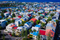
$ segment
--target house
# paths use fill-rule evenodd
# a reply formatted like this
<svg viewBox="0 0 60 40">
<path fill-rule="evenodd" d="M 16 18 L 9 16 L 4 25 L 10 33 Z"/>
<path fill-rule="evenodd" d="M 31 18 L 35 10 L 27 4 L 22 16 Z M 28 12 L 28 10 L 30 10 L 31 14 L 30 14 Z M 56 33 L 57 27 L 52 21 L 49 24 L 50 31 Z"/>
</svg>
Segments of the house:
<svg viewBox="0 0 60 40">
<path fill-rule="evenodd" d="M 45 33 L 46 31 L 42 29 L 40 29 L 39 32 L 40 35 L 45 35 Z"/>
<path fill-rule="evenodd" d="M 38 11 L 38 13 L 43 13 L 44 11 L 45 10 L 42 10 Z"/>
<path fill-rule="evenodd" d="M 18 26 L 20 25 L 18 24 L 22 24 L 22 22 L 19 18 L 18 20 L 15 20 L 15 24 Z"/>
<path fill-rule="evenodd" d="M 7 24 L 7 21 L 3 20 L 0 20 L 0 26 L 3 28 L 5 28 Z"/>
<path fill-rule="evenodd" d="M 17 27 L 16 32 L 15 30 L 15 35 L 19 36 L 20 35 L 23 28 L 24 27 Z"/>
<path fill-rule="evenodd" d="M 56 26 L 56 22 L 52 21 L 49 21 L 47 25 L 46 26 L 46 36 L 48 36 L 50 32 L 50 35 L 52 37 L 54 37 Z"/>
<path fill-rule="evenodd" d="M 14 28 L 14 32 L 17 28 L 17 27 L 14 23 L 10 23 L 10 24 L 6 26 L 6 29 L 7 31 L 12 33 Z"/>
<path fill-rule="evenodd" d="M 38 16 L 34 17 L 38 20 L 40 20 L 40 16 Z"/>
<path fill-rule="evenodd" d="M 37 40 L 37 37 L 39 32 L 38 31 L 36 32 L 32 32 L 29 34 L 33 35 L 33 39 Z"/>
<path fill-rule="evenodd" d="M 21 18 L 21 16 L 18 16 L 18 18 Z"/>
<path fill-rule="evenodd" d="M 49 36 L 54 37 L 55 32 L 50 29 L 47 29 L 46 32 L 46 36 L 47 36 L 51 35 Z"/>
<path fill-rule="evenodd" d="M 32 27 L 33 23 L 29 21 L 30 22 L 26 22 L 24 25 L 24 28 L 28 30 L 29 29 Z"/>
<path fill-rule="evenodd" d="M 46 26 L 46 31 L 47 29 L 51 29 L 55 30 L 56 26 L 55 28 L 54 25 L 52 23 L 48 23 Z"/>
<path fill-rule="evenodd" d="M 6 18 L 10 15 L 9 12 L 5 12 L 7 13 L 4 13 L 4 17 Z"/>
<path fill-rule="evenodd" d="M 30 19 L 31 22 L 32 20 L 35 24 L 37 20 L 36 18 L 32 18 L 33 19 Z"/>
<path fill-rule="evenodd" d="M 45 16 L 42 14 L 40 14 L 40 16 Z"/>
<path fill-rule="evenodd" d="M 39 27 L 33 27 L 31 28 L 33 32 L 33 30 L 39 31 Z"/>
<path fill-rule="evenodd" d="M 46 40 L 46 34 L 45 36 L 46 31 L 42 29 L 39 30 L 40 38 L 42 40 Z"/>
<path fill-rule="evenodd" d="M 43 23 L 46 23 L 46 20 L 44 19 L 39 20 Z"/>
<path fill-rule="evenodd" d="M 56 12 L 60 12 L 60 8 L 55 9 L 58 11 Z"/>
</svg>

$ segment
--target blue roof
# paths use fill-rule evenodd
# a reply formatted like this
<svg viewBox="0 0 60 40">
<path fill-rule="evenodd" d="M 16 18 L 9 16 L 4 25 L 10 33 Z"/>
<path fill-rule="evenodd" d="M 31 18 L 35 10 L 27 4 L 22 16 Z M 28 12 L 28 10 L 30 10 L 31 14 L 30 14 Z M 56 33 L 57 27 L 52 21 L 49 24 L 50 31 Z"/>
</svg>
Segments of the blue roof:
<svg viewBox="0 0 60 40">
<path fill-rule="evenodd" d="M 30 22 L 26 22 L 27 25 L 28 23 L 28 25 L 32 23 Z"/>
<path fill-rule="evenodd" d="M 41 25 L 35 25 L 35 27 L 41 27 Z"/>
<path fill-rule="evenodd" d="M 37 36 L 39 32 L 38 31 L 36 32 L 31 33 L 33 32 L 29 33 L 35 36 Z"/>
</svg>

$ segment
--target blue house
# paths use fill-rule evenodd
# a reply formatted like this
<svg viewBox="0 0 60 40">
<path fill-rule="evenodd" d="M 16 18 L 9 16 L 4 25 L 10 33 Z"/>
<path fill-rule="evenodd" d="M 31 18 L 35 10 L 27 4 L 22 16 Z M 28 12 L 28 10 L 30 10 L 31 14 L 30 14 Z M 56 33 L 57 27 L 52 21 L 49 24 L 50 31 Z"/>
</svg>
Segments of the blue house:
<svg viewBox="0 0 60 40">
<path fill-rule="evenodd" d="M 0 20 L 0 26 L 3 28 L 5 28 L 7 23 L 8 22 L 4 20 Z"/>
<path fill-rule="evenodd" d="M 39 27 L 40 29 L 41 25 L 35 25 L 35 27 Z"/>
<path fill-rule="evenodd" d="M 29 29 L 32 27 L 32 22 L 27 22 L 24 24 L 24 28 Z"/>
<path fill-rule="evenodd" d="M 29 33 L 34 36 L 32 37 L 35 39 L 37 39 L 38 33 L 40 32 L 36 31 L 38 32 L 33 32 Z"/>
</svg>

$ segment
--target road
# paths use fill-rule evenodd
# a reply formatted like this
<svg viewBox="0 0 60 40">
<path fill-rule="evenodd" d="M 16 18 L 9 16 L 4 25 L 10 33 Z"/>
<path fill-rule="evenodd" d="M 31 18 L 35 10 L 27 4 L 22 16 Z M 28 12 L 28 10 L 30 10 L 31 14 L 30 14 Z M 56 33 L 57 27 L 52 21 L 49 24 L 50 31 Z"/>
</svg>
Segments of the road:
<svg viewBox="0 0 60 40">
<path fill-rule="evenodd" d="M 14 40 L 18 39 L 22 40 L 22 38 L 20 37 L 13 37 L 6 33 L 2 30 L 0 30 L 1 32 L 1 34 L 4 34 L 5 38 L 5 40 Z M 3 40 L 3 38 L 0 38 L 0 40 Z M 3 36 L 4 35 L 2 35 L 2 36 Z"/>
</svg>

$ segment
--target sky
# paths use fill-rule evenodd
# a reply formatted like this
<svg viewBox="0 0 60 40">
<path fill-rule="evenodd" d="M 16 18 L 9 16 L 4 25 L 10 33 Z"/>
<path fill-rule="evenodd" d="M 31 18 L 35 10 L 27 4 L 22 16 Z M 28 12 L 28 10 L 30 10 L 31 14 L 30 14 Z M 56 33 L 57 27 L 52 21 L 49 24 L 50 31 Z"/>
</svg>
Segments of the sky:
<svg viewBox="0 0 60 40">
<path fill-rule="evenodd" d="M 23 2 L 60 2 L 60 0 L 20 0 L 17 1 Z M 16 1 L 18 0 L 1 0 L 0 1 Z"/>
</svg>

